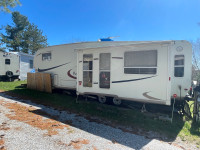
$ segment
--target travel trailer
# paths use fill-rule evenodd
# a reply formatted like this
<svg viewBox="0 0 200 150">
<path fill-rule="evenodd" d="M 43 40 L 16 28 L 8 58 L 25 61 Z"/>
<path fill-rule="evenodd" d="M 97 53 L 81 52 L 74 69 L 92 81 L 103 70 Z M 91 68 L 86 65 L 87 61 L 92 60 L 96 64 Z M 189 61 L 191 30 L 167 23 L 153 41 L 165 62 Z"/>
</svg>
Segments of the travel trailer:
<svg viewBox="0 0 200 150">
<path fill-rule="evenodd" d="M 15 79 L 25 80 L 27 77 L 27 72 L 30 72 L 33 68 L 33 55 L 31 55 L 19 52 L 0 52 L 0 76 L 1 80 L 7 80 L 9 79 L 11 81 Z"/>
<path fill-rule="evenodd" d="M 32 55 L 21 52 L 9 52 L 15 54 L 19 56 L 19 63 L 20 67 L 19 71 L 20 75 L 19 74 L 19 79 L 22 80 L 22 81 L 27 79 L 27 73 L 31 71 L 33 68 L 33 62 L 34 56 Z"/>
<path fill-rule="evenodd" d="M 20 68 L 19 61 L 19 56 L 15 54 L 12 53 L 0 52 L 0 80 L 5 80 L 10 79 L 8 80 L 18 79 L 20 72 L 19 73 Z"/>
<path fill-rule="evenodd" d="M 97 96 L 101 103 L 105 103 L 108 98 L 113 100 L 113 104 L 120 105 L 122 100 L 138 101 L 144 103 L 151 103 L 167 105 L 171 105 L 171 99 L 175 93 L 177 95 L 176 100 L 183 100 L 191 86 L 192 51 L 190 43 L 186 41 L 129 41 L 125 42 L 117 41 L 107 41 L 105 42 L 88 42 L 68 44 L 53 46 L 41 49 L 36 54 L 34 58 L 34 67 L 36 68 L 36 72 L 40 72 L 51 73 L 53 81 L 53 88 L 70 89 L 76 90 L 77 95 L 87 95 Z"/>
</svg>

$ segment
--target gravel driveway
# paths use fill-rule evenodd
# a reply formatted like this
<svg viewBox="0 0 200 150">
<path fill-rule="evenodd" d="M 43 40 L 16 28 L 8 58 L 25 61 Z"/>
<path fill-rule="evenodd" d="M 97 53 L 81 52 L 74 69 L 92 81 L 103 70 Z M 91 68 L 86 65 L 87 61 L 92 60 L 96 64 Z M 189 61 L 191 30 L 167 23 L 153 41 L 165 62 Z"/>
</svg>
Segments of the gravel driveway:
<svg viewBox="0 0 200 150">
<path fill-rule="evenodd" d="M 41 105 L 35 104 L 30 101 L 26 101 L 20 100 L 7 96 L 0 92 L 0 150 L 5 150 L 3 149 L 12 150 L 56 150 L 65 149 L 69 150 L 73 149 L 88 150 L 116 150 L 120 149 L 125 150 L 133 149 L 156 150 L 171 150 L 182 149 L 180 146 L 173 144 L 170 145 L 169 143 L 154 139 L 148 139 L 143 136 L 135 135 L 130 133 L 124 132 L 122 130 L 98 123 L 89 121 L 83 117 L 72 114 L 65 111 L 59 111 L 52 108 Z"/>
</svg>

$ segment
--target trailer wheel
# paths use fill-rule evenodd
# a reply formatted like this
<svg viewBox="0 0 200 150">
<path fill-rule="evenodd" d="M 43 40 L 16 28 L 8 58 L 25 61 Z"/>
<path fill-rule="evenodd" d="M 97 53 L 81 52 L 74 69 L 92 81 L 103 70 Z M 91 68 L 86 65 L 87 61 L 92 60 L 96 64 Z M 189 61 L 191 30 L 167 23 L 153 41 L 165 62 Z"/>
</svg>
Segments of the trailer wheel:
<svg viewBox="0 0 200 150">
<path fill-rule="evenodd" d="M 9 71 L 8 72 L 7 70 L 6 75 L 8 78 L 12 78 L 13 76 L 13 72 Z"/>
<path fill-rule="evenodd" d="M 106 103 L 106 97 L 104 96 L 98 96 L 98 98 L 99 102 L 103 104 L 104 103 Z"/>
<path fill-rule="evenodd" d="M 113 100 L 113 104 L 117 105 L 121 105 L 122 102 L 121 99 L 114 97 Z"/>
</svg>

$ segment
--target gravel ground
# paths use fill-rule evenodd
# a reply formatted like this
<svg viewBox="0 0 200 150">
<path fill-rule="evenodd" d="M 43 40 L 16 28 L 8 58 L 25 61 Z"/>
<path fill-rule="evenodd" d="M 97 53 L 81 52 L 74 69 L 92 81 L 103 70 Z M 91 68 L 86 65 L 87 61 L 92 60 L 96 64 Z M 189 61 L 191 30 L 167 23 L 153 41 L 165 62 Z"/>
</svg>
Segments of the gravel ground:
<svg viewBox="0 0 200 150">
<path fill-rule="evenodd" d="M 183 149 L 183 147 L 175 144 L 171 144 L 155 139 L 148 139 L 143 136 L 135 135 L 130 133 L 124 132 L 122 130 L 98 123 L 89 121 L 83 117 L 72 114 L 65 111 L 59 111 L 52 108 L 41 105 L 38 105 L 29 101 L 19 100 L 3 94 L 4 93 L 0 93 L 0 150 L 6 149 L 9 150 L 58 150 L 66 149 L 95 150 L 127 150 L 132 149 L 155 150 L 174 150 Z M 32 112 L 30 110 L 26 113 L 20 118 L 17 112 L 24 111 L 27 111 L 23 108 L 31 108 Z M 53 122 L 54 121 L 55 125 L 47 126 L 49 122 Z M 37 121 L 35 124 L 33 119 L 36 115 Z M 37 114 L 38 110 L 44 114 Z M 17 105 L 17 109 L 12 108 Z M 60 128 L 56 128 L 57 125 Z M 30 118 L 29 113 L 31 116 Z"/>
</svg>

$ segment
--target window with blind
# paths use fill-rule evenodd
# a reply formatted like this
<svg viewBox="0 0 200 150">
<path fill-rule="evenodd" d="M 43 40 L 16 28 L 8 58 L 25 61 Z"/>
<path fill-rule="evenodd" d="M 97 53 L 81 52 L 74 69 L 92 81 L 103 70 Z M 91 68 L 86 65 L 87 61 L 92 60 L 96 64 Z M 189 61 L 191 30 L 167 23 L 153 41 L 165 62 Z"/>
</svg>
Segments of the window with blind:
<svg viewBox="0 0 200 150">
<path fill-rule="evenodd" d="M 51 60 L 51 53 L 43 53 L 42 56 L 42 61 L 49 60 Z"/>
<path fill-rule="evenodd" d="M 124 73 L 127 74 L 156 74 L 157 72 L 157 50 L 149 50 L 147 51 L 135 51 L 125 52 L 124 55 Z"/>
<path fill-rule="evenodd" d="M 174 76 L 177 77 L 183 77 L 184 75 L 184 55 L 175 55 L 174 62 Z"/>
</svg>

